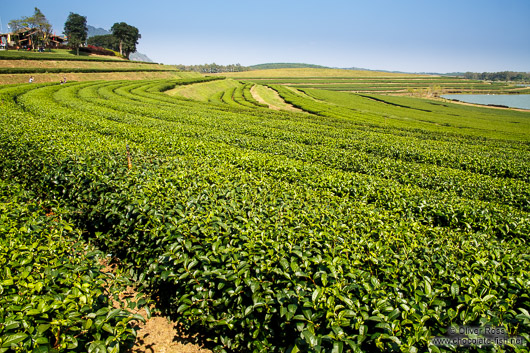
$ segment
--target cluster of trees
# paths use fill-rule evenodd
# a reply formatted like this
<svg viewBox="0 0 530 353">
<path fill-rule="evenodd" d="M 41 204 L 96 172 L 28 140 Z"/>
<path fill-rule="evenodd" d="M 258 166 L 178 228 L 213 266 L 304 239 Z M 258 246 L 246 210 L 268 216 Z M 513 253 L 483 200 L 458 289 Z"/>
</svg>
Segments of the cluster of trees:
<svg viewBox="0 0 530 353">
<path fill-rule="evenodd" d="M 124 22 L 116 23 L 111 27 L 112 34 L 93 36 L 87 40 L 87 44 L 112 50 L 117 51 L 128 59 L 130 54 L 136 52 L 136 44 L 138 44 L 138 39 L 142 37 L 137 28 Z"/>
<path fill-rule="evenodd" d="M 69 43 L 71 47 L 76 49 L 78 56 L 79 54 L 79 48 L 84 45 L 87 39 L 88 31 L 86 16 L 82 16 L 78 14 L 71 12 L 68 17 L 65 23 L 64 28 L 64 33 L 67 37 Z"/>
<path fill-rule="evenodd" d="M 112 34 L 103 36 L 96 36 L 87 40 L 87 36 L 88 30 L 85 17 L 71 12 L 65 24 L 64 32 L 68 37 L 69 43 L 77 48 L 79 55 L 79 46 L 87 43 L 87 44 L 117 51 L 126 58 L 129 59 L 130 54 L 136 52 L 136 46 L 141 36 L 137 28 L 124 22 L 115 23 L 111 28 Z M 100 40 L 96 37 L 105 37 L 104 40 Z"/>
<path fill-rule="evenodd" d="M 100 47 L 108 49 L 115 51 L 119 51 L 119 42 L 116 37 L 112 34 L 107 34 L 109 35 L 98 35 L 90 37 L 87 41 L 87 45 L 91 45 L 93 46 Z"/>
<path fill-rule="evenodd" d="M 90 44 L 117 51 L 123 56 L 128 59 L 130 54 L 135 52 L 138 41 L 141 37 L 139 29 L 124 22 L 114 23 L 111 29 L 112 35 L 96 37 L 108 37 L 101 45 L 90 43 Z M 36 45 L 49 46 L 49 38 L 52 32 L 52 27 L 42 12 L 36 7 L 35 12 L 33 16 L 10 21 L 9 26 L 14 33 L 19 33 L 29 28 L 33 30 L 30 35 L 33 36 L 32 40 L 33 50 Z M 79 55 L 79 48 L 87 44 L 88 29 L 86 16 L 70 12 L 64 26 L 64 33 L 67 37 L 69 46 L 77 51 L 77 55 Z"/>
<path fill-rule="evenodd" d="M 239 72 L 251 70 L 247 67 L 239 65 L 241 64 L 220 65 L 213 63 L 212 64 L 196 65 L 176 65 L 179 70 L 184 71 L 191 71 L 203 73 L 211 73 L 232 72 Z"/>
<path fill-rule="evenodd" d="M 49 45 L 50 39 L 52 32 L 52 26 L 41 11 L 35 7 L 34 15 L 30 16 L 23 17 L 20 19 L 11 20 L 8 25 L 11 29 L 11 31 L 15 33 L 24 31 L 28 28 L 33 30 L 27 35 L 31 38 L 31 45 L 33 50 L 35 50 L 37 46 L 43 46 L 45 47 Z M 18 42 L 19 38 L 16 37 Z"/>
<path fill-rule="evenodd" d="M 470 79 L 478 80 L 497 81 L 519 81 L 530 82 L 530 73 L 524 72 L 502 71 L 504 72 L 494 72 L 490 73 L 486 72 L 480 73 L 468 72 L 464 73 L 464 77 Z"/>
</svg>

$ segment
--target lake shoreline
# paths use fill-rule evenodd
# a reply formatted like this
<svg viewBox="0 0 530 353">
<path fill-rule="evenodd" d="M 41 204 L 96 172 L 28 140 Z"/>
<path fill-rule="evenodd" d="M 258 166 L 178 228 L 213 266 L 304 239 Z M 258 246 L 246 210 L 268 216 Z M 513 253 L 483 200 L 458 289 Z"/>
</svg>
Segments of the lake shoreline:
<svg viewBox="0 0 530 353">
<path fill-rule="evenodd" d="M 498 102 L 486 103 L 468 101 L 461 99 L 456 98 L 453 96 L 462 96 L 463 99 L 465 95 L 466 96 L 481 96 L 478 98 L 482 98 L 487 96 L 491 96 L 491 98 L 495 97 L 504 96 L 509 96 L 507 95 L 485 95 L 461 94 L 457 95 L 456 94 L 452 95 L 443 95 L 439 97 L 442 101 L 472 106 L 483 107 L 495 109 L 506 109 L 525 112 L 529 112 L 530 108 L 513 106 L 507 105 L 511 103 L 503 102 L 499 102 L 508 104 L 499 104 Z"/>
<path fill-rule="evenodd" d="M 449 103 L 453 103 L 462 105 L 473 106 L 478 107 L 495 109 L 510 110 L 525 112 L 530 112 L 530 109 L 503 107 L 495 106 L 482 104 L 470 103 L 453 99 L 448 99 L 440 97 L 438 97 L 434 99 L 436 100 Z"/>
</svg>

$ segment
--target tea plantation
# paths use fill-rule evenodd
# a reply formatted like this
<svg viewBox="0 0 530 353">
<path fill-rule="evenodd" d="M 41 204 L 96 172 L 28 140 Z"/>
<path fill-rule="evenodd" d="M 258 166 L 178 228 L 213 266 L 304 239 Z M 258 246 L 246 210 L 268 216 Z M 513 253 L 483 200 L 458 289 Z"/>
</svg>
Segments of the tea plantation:
<svg viewBox="0 0 530 353">
<path fill-rule="evenodd" d="M 451 103 L 403 97 L 389 97 L 270 85 L 282 98 L 305 112 L 271 111 L 252 97 L 250 81 L 228 85 L 205 103 L 163 93 L 178 86 L 210 81 L 219 77 L 174 80 L 73 82 L 66 84 L 29 84 L 0 86 L 0 172 L 2 190 L 0 228 L 0 351 L 117 351 L 133 338 L 129 323 L 135 316 L 110 306 L 93 248 L 82 248 L 88 242 L 119 261 L 126 273 L 156 299 L 158 307 L 190 331 L 203 335 L 216 352 L 459 352 L 463 351 L 528 352 L 527 344 L 463 347 L 434 345 L 433 338 L 447 335 L 456 327 L 503 327 L 509 336 L 530 340 L 530 250 L 530 112 L 459 106 Z"/>
</svg>

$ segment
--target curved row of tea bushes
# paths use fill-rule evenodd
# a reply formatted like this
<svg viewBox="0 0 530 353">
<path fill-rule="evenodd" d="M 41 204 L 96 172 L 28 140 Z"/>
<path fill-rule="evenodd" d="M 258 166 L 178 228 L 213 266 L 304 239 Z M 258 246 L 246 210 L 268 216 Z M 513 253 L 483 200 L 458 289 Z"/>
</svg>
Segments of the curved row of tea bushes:
<svg viewBox="0 0 530 353">
<path fill-rule="evenodd" d="M 245 83 L 244 87 L 243 88 L 243 96 L 245 100 L 255 106 L 264 108 L 268 108 L 268 105 L 263 103 L 258 102 L 253 96 L 251 92 L 252 87 L 256 85 L 252 83 Z"/>
<path fill-rule="evenodd" d="M 320 136 L 317 128 L 312 129 L 306 128 L 302 131 L 285 131 L 289 124 L 282 124 L 283 129 L 279 130 L 279 123 L 266 129 L 263 125 L 254 127 L 237 123 L 221 125 L 216 124 L 215 128 L 201 134 L 203 140 L 220 141 L 243 148 L 274 154 L 282 153 L 288 157 L 321 164 L 345 171 L 373 175 L 400 182 L 406 185 L 416 185 L 422 188 L 453 193 L 461 197 L 471 198 L 486 201 L 492 201 L 517 207 L 529 211 L 530 190 L 528 184 L 518 180 L 478 175 L 467 171 L 414 161 L 409 161 L 407 157 L 397 159 L 381 155 L 382 147 L 372 154 L 372 149 L 377 149 L 375 141 L 369 145 L 367 139 L 358 140 Z M 62 89 L 57 98 L 61 102 L 65 100 L 71 106 L 75 101 L 79 110 L 93 111 L 97 105 L 99 114 L 108 118 L 115 116 L 117 120 L 124 116 L 122 112 L 127 112 L 129 116 L 146 116 L 171 121 L 175 120 L 174 108 L 165 109 L 140 101 L 130 101 L 132 94 L 126 94 L 118 88 L 115 92 L 120 92 L 121 98 L 112 91 L 123 83 L 101 85 L 87 84 L 86 88 L 82 85 L 73 86 L 68 89 Z M 185 133 L 186 124 L 180 124 L 181 133 L 191 134 L 198 133 L 197 126 L 203 126 L 210 123 L 196 119 L 192 129 Z M 427 149 L 421 145 L 417 149 L 409 140 L 408 147 L 404 142 L 398 141 L 412 153 L 419 155 Z M 455 152 L 438 149 L 439 159 L 446 155 L 455 156 Z M 382 145 L 391 145 L 392 139 L 381 140 Z M 489 165 L 498 162 L 490 159 Z M 366 147 L 358 147 L 364 143 Z M 243 118 L 237 118 L 240 123 Z M 276 140 L 271 145 L 270 140 Z M 86 104 L 89 99 L 91 104 Z M 523 165 L 524 161 L 518 161 Z"/>
<path fill-rule="evenodd" d="M 49 73 L 97 73 L 120 72 L 166 72 L 177 71 L 174 69 L 166 69 L 154 67 L 152 68 L 88 68 L 59 68 L 55 67 L 51 68 L 0 68 L 0 74 L 26 74 Z"/>
<path fill-rule="evenodd" d="M 461 93 L 465 92 L 472 93 L 494 94 L 500 92 L 507 93 L 511 92 L 516 93 L 525 93 L 529 90 L 522 90 L 517 85 L 509 84 L 502 82 L 488 82 L 458 78 L 420 77 L 416 78 L 408 77 L 386 77 L 377 78 L 371 77 L 251 77 L 244 78 L 260 84 L 277 85 L 286 85 L 300 89 L 310 88 L 317 89 L 321 91 L 342 91 L 346 92 L 350 91 L 368 93 L 380 91 L 399 93 L 412 93 L 423 90 L 428 90 L 440 93 Z"/>
<path fill-rule="evenodd" d="M 400 97 L 362 94 L 355 94 L 313 89 L 298 89 L 277 85 L 271 85 L 285 100 L 302 109 L 331 118 L 339 118 L 380 127 L 389 131 L 393 129 L 405 130 L 409 132 L 419 131 L 418 136 L 431 137 L 466 137 L 475 139 L 477 143 L 482 143 L 485 138 L 524 142 L 527 138 L 525 131 L 528 125 L 524 112 L 518 112 L 511 110 L 494 110 L 487 108 L 468 107 L 440 101 L 407 97 Z M 436 134 L 431 136 L 423 134 L 430 131 Z"/>
<path fill-rule="evenodd" d="M 480 201 L 418 186 L 395 177 L 381 178 L 381 168 L 361 174 L 341 167 L 340 147 L 316 150 L 334 154 L 336 162 L 313 151 L 331 142 L 334 135 L 355 140 L 385 131 L 342 119 L 216 106 L 176 99 L 155 91 L 172 85 L 170 81 L 140 82 L 89 83 L 11 88 L 0 91 L 6 103 L 0 109 L 5 128 L 0 133 L 0 174 L 5 178 L 27 182 L 41 198 L 55 202 L 68 211 L 68 218 L 98 245 L 119 258 L 132 275 L 160 300 L 161 309 L 173 315 L 186 328 L 206 336 L 218 351 L 253 352 L 307 351 L 311 352 L 382 351 L 451 351 L 455 348 L 432 346 L 431 338 L 446 334 L 450 325 L 503 326 L 512 335 L 530 338 L 528 249 L 529 213 L 510 205 L 507 197 L 500 202 Z M 464 145 L 468 138 L 441 136 L 425 131 L 431 142 L 451 138 Z M 389 137 L 420 133 L 406 128 L 388 128 Z M 130 147 L 132 170 L 127 168 L 125 145 Z M 491 141 L 492 150 L 510 145 Z M 518 180 L 524 191 L 528 174 Z M 523 353 L 526 347 L 506 348 Z"/>
<path fill-rule="evenodd" d="M 81 240 L 79 230 L 74 229 L 57 214 L 50 209 L 46 212 L 43 205 L 33 201 L 34 196 L 15 184 L 8 184 L 2 180 L 0 184 L 0 352 L 84 352 L 88 351 L 119 352 L 121 348 L 130 346 L 136 337 L 130 322 L 144 319 L 122 308 L 114 308 L 110 297 L 116 298 L 127 283 L 123 277 L 111 278 L 101 272 L 103 266 L 98 264 L 104 255 Z"/>
</svg>

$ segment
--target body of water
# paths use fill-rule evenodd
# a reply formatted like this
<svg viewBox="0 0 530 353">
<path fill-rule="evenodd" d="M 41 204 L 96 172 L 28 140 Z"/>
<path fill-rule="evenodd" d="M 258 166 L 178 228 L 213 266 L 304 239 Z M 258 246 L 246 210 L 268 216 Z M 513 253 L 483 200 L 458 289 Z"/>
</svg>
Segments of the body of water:
<svg viewBox="0 0 530 353">
<path fill-rule="evenodd" d="M 477 94 L 450 94 L 446 95 L 442 95 L 441 97 L 447 99 L 455 99 L 463 102 L 486 105 L 490 104 L 495 105 L 501 105 L 510 107 L 515 108 L 530 109 L 530 94 L 497 95 Z"/>
</svg>

